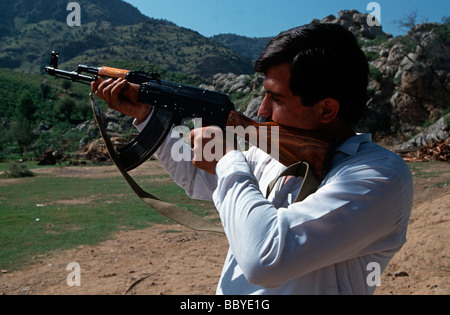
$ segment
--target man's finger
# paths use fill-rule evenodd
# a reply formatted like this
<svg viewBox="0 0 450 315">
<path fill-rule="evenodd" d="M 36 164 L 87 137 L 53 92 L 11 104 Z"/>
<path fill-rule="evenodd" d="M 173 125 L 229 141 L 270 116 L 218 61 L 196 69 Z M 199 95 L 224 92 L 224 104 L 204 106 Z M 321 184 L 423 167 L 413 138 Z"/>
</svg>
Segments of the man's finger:
<svg viewBox="0 0 450 315">
<path fill-rule="evenodd" d="M 115 83 L 111 85 L 112 87 L 111 91 L 111 95 L 114 97 L 118 97 L 118 96 L 122 90 L 126 86 L 128 82 L 127 81 L 123 79 L 120 79 L 115 82 Z"/>
<path fill-rule="evenodd" d="M 122 79 L 119 79 L 119 80 L 114 83 L 116 84 L 112 84 L 111 95 L 111 102 L 113 106 L 118 107 L 120 106 L 120 96 L 121 92 L 127 85 L 128 84 L 126 80 Z"/>
<path fill-rule="evenodd" d="M 95 92 L 98 97 L 106 101 L 104 93 L 104 88 L 108 85 L 108 81 L 111 82 L 113 81 L 110 79 L 111 81 L 102 79 L 102 81 L 96 82 L 94 83 L 94 87 L 96 83 L 97 84 L 97 88 Z M 100 80 L 100 79 L 101 78 L 97 79 Z"/>
<path fill-rule="evenodd" d="M 104 99 L 109 105 L 111 102 L 111 92 L 113 88 L 117 82 L 112 79 L 108 79 L 101 84 L 100 83 L 99 90 L 101 90 L 104 97 Z"/>
</svg>

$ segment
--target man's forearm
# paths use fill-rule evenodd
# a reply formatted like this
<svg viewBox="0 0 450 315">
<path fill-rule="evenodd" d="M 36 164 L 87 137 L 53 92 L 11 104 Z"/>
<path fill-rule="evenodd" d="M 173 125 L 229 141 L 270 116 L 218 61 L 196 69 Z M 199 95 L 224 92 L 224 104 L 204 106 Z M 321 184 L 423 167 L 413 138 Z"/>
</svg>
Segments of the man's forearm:
<svg viewBox="0 0 450 315">
<path fill-rule="evenodd" d="M 193 155 L 192 150 L 188 144 L 184 142 L 179 133 L 173 130 L 172 130 L 157 150 L 156 149 L 155 155 L 169 175 L 170 175 L 177 185 L 184 189 L 190 198 L 211 201 L 212 199 L 212 194 L 217 185 L 217 181 L 216 176 L 212 175 L 193 166 L 191 160 Z M 144 129 L 152 114 L 143 123 L 138 124 L 136 119 L 134 122 L 135 127 L 140 131 Z"/>
</svg>

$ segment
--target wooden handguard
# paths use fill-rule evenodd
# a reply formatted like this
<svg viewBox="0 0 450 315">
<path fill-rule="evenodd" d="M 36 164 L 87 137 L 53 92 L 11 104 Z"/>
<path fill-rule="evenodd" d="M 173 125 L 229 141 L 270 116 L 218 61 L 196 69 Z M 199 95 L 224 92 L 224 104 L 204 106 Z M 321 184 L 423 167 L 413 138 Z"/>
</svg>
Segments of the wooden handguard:
<svg viewBox="0 0 450 315">
<path fill-rule="evenodd" d="M 128 74 L 130 73 L 130 71 L 121 69 L 106 67 L 102 67 L 98 69 L 98 75 L 101 76 L 118 79 L 126 79 Z"/>
<path fill-rule="evenodd" d="M 237 135 L 244 138 L 252 144 L 263 150 L 273 157 L 277 155 L 279 162 L 288 167 L 300 161 L 307 162 L 313 170 L 314 174 L 319 181 L 323 178 L 327 155 L 331 145 L 322 135 L 316 132 L 298 129 L 282 126 L 272 122 L 268 123 L 258 123 L 243 115 L 231 110 L 228 121 L 228 126 L 241 126 L 246 129 L 243 134 L 239 134 L 239 130 L 244 131 L 239 128 L 233 129 Z M 278 142 L 279 140 L 278 152 L 269 152 L 272 145 L 272 135 L 278 128 Z M 260 138 L 260 133 L 261 127 L 266 127 L 267 131 L 267 137 Z M 258 139 L 258 141 L 268 141 L 263 145 L 260 143 L 253 143 L 252 139 Z M 257 128 L 246 128 L 252 126 Z M 270 127 L 279 127 L 274 129 Z"/>
</svg>

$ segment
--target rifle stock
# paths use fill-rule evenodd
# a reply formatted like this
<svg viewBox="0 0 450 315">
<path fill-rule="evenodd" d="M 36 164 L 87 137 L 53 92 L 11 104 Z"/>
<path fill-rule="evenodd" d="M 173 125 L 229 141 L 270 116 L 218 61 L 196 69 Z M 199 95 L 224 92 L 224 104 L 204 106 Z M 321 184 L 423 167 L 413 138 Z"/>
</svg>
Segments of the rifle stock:
<svg viewBox="0 0 450 315">
<path fill-rule="evenodd" d="M 263 123 L 259 123 L 235 111 L 231 111 L 228 121 L 228 126 L 243 126 L 245 129 L 245 133 L 237 135 L 250 141 L 250 143 L 265 151 L 265 152 L 273 157 L 277 158 L 279 162 L 288 167 L 300 161 L 307 162 L 312 168 L 314 174 L 319 181 L 323 176 L 323 171 L 325 167 L 327 155 L 330 148 L 330 142 L 325 139 L 322 135 L 317 132 L 297 129 L 279 125 L 273 122 Z M 271 152 L 272 145 L 272 141 L 278 141 L 278 152 Z M 264 128 L 263 139 L 260 139 L 260 132 L 262 126 Z M 275 134 L 278 139 L 271 139 Z M 258 143 L 265 139 L 266 143 Z M 251 143 L 253 138 L 257 143 Z M 255 131 L 257 134 L 250 134 Z M 247 128 L 251 126 L 256 128 Z M 236 131 L 241 129 L 234 129 Z"/>
</svg>

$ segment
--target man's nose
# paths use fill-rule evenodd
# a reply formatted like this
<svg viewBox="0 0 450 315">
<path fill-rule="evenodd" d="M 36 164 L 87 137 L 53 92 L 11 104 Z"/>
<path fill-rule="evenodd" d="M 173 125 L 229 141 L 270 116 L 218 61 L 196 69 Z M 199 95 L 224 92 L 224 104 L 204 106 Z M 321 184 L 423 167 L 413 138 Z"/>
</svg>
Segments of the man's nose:
<svg viewBox="0 0 450 315">
<path fill-rule="evenodd" d="M 268 99 L 267 95 L 266 95 L 263 100 L 258 111 L 258 115 L 261 117 L 271 117 L 272 115 L 272 107 L 269 102 Z"/>
</svg>

